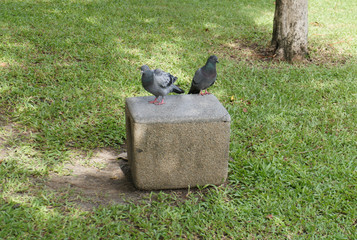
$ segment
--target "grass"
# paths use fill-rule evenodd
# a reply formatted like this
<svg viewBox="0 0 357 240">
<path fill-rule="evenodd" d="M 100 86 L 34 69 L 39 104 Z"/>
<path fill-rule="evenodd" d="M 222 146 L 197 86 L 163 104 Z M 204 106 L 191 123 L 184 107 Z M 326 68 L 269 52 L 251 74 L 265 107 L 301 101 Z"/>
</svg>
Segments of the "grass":
<svg viewBox="0 0 357 240">
<path fill-rule="evenodd" d="M 24 0 L 5 0 L 0 3 L 0 167 L 0 238 L 9 239 L 61 239 L 140 238 L 167 239 L 183 238 L 196 239 L 356 239 L 357 206 L 356 202 L 357 110 L 356 58 L 357 54 L 356 19 L 357 4 L 353 0 L 339 1 L 310 1 L 309 6 L 309 44 L 311 63 L 296 65 L 259 60 L 261 51 L 267 48 L 271 37 L 274 1 L 172 1 L 168 1 Z M 126 97 L 148 95 L 141 87 L 139 67 L 143 64 L 164 69 L 178 76 L 180 86 L 187 90 L 194 72 L 211 53 L 219 56 L 218 81 L 211 89 L 228 110 L 232 117 L 229 174 L 226 186 L 208 188 L 189 195 L 186 201 L 178 201 L 176 196 L 163 193 L 153 193 L 146 201 L 124 205 L 103 206 L 91 211 L 80 211 L 66 195 L 60 196 L 41 189 L 40 181 L 46 179 L 49 173 L 62 171 L 61 165 L 69 160 L 73 149 L 90 150 L 100 147 L 119 148 L 125 139 L 124 101 Z"/>
</svg>

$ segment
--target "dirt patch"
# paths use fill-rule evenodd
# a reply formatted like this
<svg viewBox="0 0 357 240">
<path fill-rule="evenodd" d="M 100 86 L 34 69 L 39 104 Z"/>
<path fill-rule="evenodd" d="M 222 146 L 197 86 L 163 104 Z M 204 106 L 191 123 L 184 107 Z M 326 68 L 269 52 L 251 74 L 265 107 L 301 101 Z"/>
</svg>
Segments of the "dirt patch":
<svg viewBox="0 0 357 240">
<path fill-rule="evenodd" d="M 222 55 L 229 59 L 246 62 L 249 64 L 254 64 L 255 67 L 258 62 L 280 62 L 281 60 L 275 57 L 274 52 L 274 48 L 270 46 L 261 46 L 257 44 L 237 39 L 231 42 L 220 45 L 219 49 L 220 55 Z M 337 65 L 344 64 L 350 59 L 352 59 L 352 56 L 339 53 L 334 47 L 333 45 L 329 44 L 324 47 L 320 46 L 311 46 L 311 43 L 309 47 L 310 56 L 306 60 L 296 63 L 297 64 L 331 65 L 332 66 Z"/>
<path fill-rule="evenodd" d="M 81 154 L 73 159 L 71 163 L 65 164 L 64 169 L 68 174 L 61 174 L 51 173 L 48 180 L 44 182 L 46 189 L 54 192 L 59 195 L 65 196 L 66 201 L 70 201 L 76 203 L 82 210 L 91 210 L 99 206 L 115 204 L 126 204 L 130 202 L 138 203 L 148 199 L 152 191 L 143 191 L 136 189 L 131 179 L 129 163 L 125 160 L 119 158 L 126 149 L 122 147 L 120 152 L 107 148 L 95 150 L 93 156 L 87 159 Z M 162 192 L 176 195 L 181 200 L 186 199 L 190 191 L 186 189 L 181 189 L 177 190 L 166 190 Z"/>
<path fill-rule="evenodd" d="M 51 173 L 48 180 L 45 184 L 49 189 L 58 193 L 66 194 L 73 201 L 80 204 L 78 205 L 87 210 L 100 205 L 106 205 L 112 203 L 125 203 L 125 196 L 129 200 L 137 201 L 143 197 L 143 193 L 135 189 L 135 188 L 131 181 L 129 173 L 129 167 L 126 161 L 118 159 L 118 153 L 113 150 L 107 149 L 99 149 L 94 151 L 94 155 L 90 159 L 84 160 L 79 157 L 74 158 L 72 162 L 65 164 L 64 169 L 68 174 L 63 175 L 61 174 Z"/>
<path fill-rule="evenodd" d="M 71 161 L 64 163 L 62 170 L 53 171 L 46 177 L 33 177 L 31 187 L 27 191 L 13 194 L 36 196 L 40 193 L 53 194 L 63 210 L 67 208 L 69 203 L 83 210 L 90 211 L 99 206 L 106 206 L 114 204 L 127 204 L 130 202 L 137 204 L 143 201 L 149 201 L 151 194 L 161 192 L 159 191 L 143 191 L 136 189 L 131 179 L 129 165 L 125 158 L 126 146 L 122 145 L 118 150 L 114 148 L 101 148 L 88 152 L 72 149 L 70 160 Z M 4 120 L 0 117 L 0 165 L 8 158 L 21 151 L 16 146 L 16 141 L 31 141 L 31 136 L 24 132 L 20 132 L 15 125 Z M 198 190 L 178 189 L 180 190 L 165 190 L 162 192 L 174 195 L 178 201 L 184 201 L 190 193 Z"/>
<path fill-rule="evenodd" d="M 0 69 L 8 68 L 9 66 L 9 64 L 5 62 L 0 62 Z"/>
<path fill-rule="evenodd" d="M 220 45 L 220 55 L 224 55 L 227 58 L 239 61 L 244 61 L 250 63 L 258 60 L 263 62 L 268 61 L 272 61 L 274 58 L 274 49 L 269 47 L 264 47 L 257 45 L 259 44 L 245 42 L 241 40 L 234 40 L 234 41 Z"/>
<path fill-rule="evenodd" d="M 4 121 L 6 120 L 2 119 L 1 115 L 0 116 L 0 163 L 3 161 L 8 154 L 9 150 L 7 145 L 6 143 L 13 130 L 13 129 L 12 125 Z M 1 111 L 0 113 L 1 114 Z"/>
</svg>

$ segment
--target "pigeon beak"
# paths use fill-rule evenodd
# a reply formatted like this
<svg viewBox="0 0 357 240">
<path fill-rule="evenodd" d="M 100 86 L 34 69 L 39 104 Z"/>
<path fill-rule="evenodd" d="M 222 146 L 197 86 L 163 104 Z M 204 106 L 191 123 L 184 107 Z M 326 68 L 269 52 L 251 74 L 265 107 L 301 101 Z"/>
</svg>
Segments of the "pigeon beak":
<svg viewBox="0 0 357 240">
<path fill-rule="evenodd" d="M 216 59 L 216 63 L 219 63 L 218 59 L 217 61 Z"/>
</svg>

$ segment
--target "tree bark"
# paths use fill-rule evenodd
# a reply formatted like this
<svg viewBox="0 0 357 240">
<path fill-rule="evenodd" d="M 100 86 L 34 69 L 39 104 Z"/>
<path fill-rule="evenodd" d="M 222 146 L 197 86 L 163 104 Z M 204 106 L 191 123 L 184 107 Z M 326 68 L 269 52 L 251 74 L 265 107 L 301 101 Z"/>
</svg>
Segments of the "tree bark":
<svg viewBox="0 0 357 240">
<path fill-rule="evenodd" d="M 308 42 L 308 0 L 276 0 L 275 14 L 274 19 L 272 42 L 272 45 L 275 49 L 275 54 L 276 58 L 285 60 L 292 62 L 302 60 L 307 56 L 308 52 L 307 46 Z"/>
</svg>

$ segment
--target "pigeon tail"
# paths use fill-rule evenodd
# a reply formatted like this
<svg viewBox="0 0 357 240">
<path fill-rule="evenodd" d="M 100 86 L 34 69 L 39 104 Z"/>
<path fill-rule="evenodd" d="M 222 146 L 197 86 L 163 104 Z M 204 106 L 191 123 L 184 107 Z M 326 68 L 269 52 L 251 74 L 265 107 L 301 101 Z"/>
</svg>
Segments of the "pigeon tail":
<svg viewBox="0 0 357 240">
<path fill-rule="evenodd" d="M 185 93 L 183 92 L 185 91 L 178 87 L 179 86 L 174 85 L 172 91 L 175 93 L 179 93 L 177 94 Z"/>
<path fill-rule="evenodd" d="M 196 88 L 192 86 L 189 91 L 188 94 L 199 94 L 200 93 L 200 89 Z"/>
</svg>

